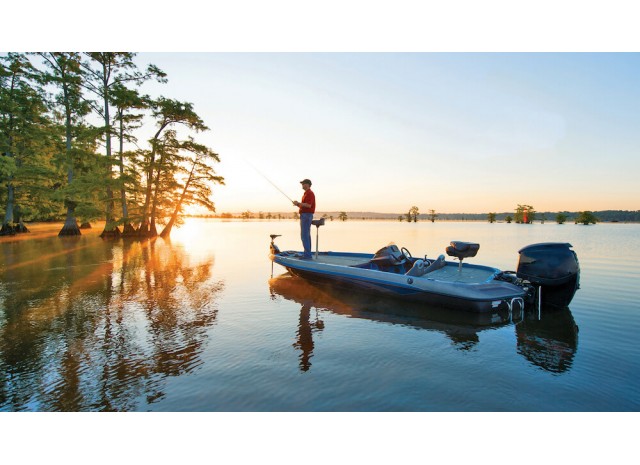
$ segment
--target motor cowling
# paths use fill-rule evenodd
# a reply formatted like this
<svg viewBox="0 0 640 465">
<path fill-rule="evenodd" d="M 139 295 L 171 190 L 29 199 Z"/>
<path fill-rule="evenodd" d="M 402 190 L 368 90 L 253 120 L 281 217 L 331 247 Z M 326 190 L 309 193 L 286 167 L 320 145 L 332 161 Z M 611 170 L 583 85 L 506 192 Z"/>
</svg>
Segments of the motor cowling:
<svg viewBox="0 0 640 465">
<path fill-rule="evenodd" d="M 563 307 L 568 306 L 579 286 L 580 267 L 576 253 L 571 249 L 572 245 L 568 243 L 540 243 L 527 246 L 519 250 L 519 261 L 517 271 L 517 277 L 529 281 L 540 289 L 542 304 Z"/>
</svg>

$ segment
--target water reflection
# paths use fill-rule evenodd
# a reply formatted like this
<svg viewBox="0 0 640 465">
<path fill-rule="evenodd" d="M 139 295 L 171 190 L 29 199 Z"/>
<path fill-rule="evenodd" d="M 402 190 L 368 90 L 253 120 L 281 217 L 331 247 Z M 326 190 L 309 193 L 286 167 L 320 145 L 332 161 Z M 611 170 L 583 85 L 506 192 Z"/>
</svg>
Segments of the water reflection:
<svg viewBox="0 0 640 465">
<path fill-rule="evenodd" d="M 224 284 L 213 276 L 214 257 L 195 260 L 180 247 L 163 240 L 112 243 L 85 237 L 49 240 L 48 253 L 42 255 L 43 243 L 25 241 L 2 249 L 4 266 L 0 275 L 0 410 L 107 411 L 139 410 L 163 397 L 167 377 L 190 373 L 203 363 L 201 359 L 209 328 L 216 323 L 217 311 L 215 300 Z"/>
<path fill-rule="evenodd" d="M 300 313 L 299 325 L 296 334 L 296 341 L 292 346 L 301 351 L 300 358 L 300 371 L 308 371 L 312 365 L 310 360 L 313 355 L 314 344 L 313 339 L 313 333 L 320 331 L 324 328 L 324 323 L 319 318 L 318 311 L 316 308 L 315 320 L 311 320 L 311 314 L 312 306 L 307 304 L 303 304 Z"/>
<path fill-rule="evenodd" d="M 518 353 L 522 355 L 532 364 L 546 371 L 554 373 L 561 373 L 567 371 L 571 366 L 577 349 L 578 339 L 578 328 L 569 309 L 542 309 L 539 320 L 537 314 L 529 314 L 520 324 L 516 325 L 517 345 Z"/>
<path fill-rule="evenodd" d="M 436 331 L 445 335 L 457 350 L 466 351 L 472 350 L 480 341 L 480 333 L 509 325 L 515 328 L 517 339 L 517 352 L 525 357 L 530 363 L 549 372 L 560 373 L 569 369 L 577 348 L 577 327 L 569 309 L 559 310 L 543 309 L 540 320 L 537 313 L 515 311 L 512 315 L 505 312 L 486 314 L 459 312 L 389 299 L 323 286 L 313 285 L 304 280 L 286 273 L 270 280 L 269 285 L 272 299 L 281 298 L 301 304 L 300 320 L 294 346 L 302 352 L 300 356 L 300 369 L 305 372 L 311 367 L 310 359 L 313 355 L 313 333 L 324 329 L 324 324 L 318 317 L 318 311 L 328 311 L 353 318 L 361 318 L 373 321 L 402 325 L 423 330 Z M 315 308 L 316 314 L 315 323 L 311 319 L 311 313 Z"/>
</svg>

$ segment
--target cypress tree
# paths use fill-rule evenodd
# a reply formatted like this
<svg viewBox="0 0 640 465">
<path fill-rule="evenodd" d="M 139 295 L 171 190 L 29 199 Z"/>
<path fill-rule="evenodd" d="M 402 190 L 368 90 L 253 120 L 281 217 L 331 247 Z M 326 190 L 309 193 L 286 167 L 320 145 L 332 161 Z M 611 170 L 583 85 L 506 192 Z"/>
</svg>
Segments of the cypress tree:
<svg viewBox="0 0 640 465">
<path fill-rule="evenodd" d="M 46 182 L 46 178 L 51 175 L 50 166 L 46 158 L 51 156 L 51 126 L 47 117 L 47 109 L 43 90 L 38 79 L 38 72 L 25 54 L 11 53 L 0 58 L 0 154 L 0 179 L 6 190 L 5 214 L 0 231 L 0 235 L 29 232 L 23 221 L 24 213 L 30 210 L 31 189 Z"/>
<path fill-rule="evenodd" d="M 84 118 L 90 111 L 90 103 L 83 98 L 81 85 L 84 78 L 84 73 L 81 66 L 81 56 L 75 52 L 43 52 L 39 54 L 43 59 L 48 71 L 44 76 L 47 83 L 51 84 L 58 89 L 54 102 L 55 110 L 61 114 L 65 133 L 63 158 L 66 171 L 66 189 L 63 189 L 64 197 L 64 204 L 67 211 L 65 222 L 58 236 L 77 235 L 81 234 L 76 218 L 75 211 L 80 199 L 73 194 L 77 193 L 74 183 L 74 164 L 81 154 L 78 145 L 79 139 L 83 139 L 91 128 L 84 124 Z"/>
</svg>

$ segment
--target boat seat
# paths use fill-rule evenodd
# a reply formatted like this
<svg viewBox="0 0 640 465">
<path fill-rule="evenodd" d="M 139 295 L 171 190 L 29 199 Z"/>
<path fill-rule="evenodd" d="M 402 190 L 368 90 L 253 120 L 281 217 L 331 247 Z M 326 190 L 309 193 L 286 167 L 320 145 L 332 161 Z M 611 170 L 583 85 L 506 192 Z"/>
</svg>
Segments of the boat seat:
<svg viewBox="0 0 640 465">
<path fill-rule="evenodd" d="M 452 241 L 446 249 L 447 255 L 455 257 L 462 261 L 464 258 L 468 258 L 476 256 L 480 246 L 476 243 L 465 242 L 459 241 Z"/>
<path fill-rule="evenodd" d="M 317 227 L 318 228 L 323 225 L 325 224 L 325 218 L 319 218 L 321 219 L 312 220 L 311 224 Z"/>
<path fill-rule="evenodd" d="M 405 275 L 419 277 L 425 274 L 426 267 L 425 264 L 424 260 L 420 259 L 417 259 L 409 271 L 406 272 Z"/>
<path fill-rule="evenodd" d="M 432 261 L 430 265 L 426 267 L 425 268 L 424 274 L 427 274 L 433 271 L 437 270 L 446 266 L 445 257 L 442 253 L 436 260 Z"/>
</svg>

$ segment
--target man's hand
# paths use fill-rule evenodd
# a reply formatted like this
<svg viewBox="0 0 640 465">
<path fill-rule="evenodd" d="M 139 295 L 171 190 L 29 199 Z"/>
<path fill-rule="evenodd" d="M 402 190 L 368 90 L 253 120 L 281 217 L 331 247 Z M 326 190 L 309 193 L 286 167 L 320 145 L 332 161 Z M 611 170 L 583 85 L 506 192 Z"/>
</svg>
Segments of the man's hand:
<svg viewBox="0 0 640 465">
<path fill-rule="evenodd" d="M 293 201 L 293 205 L 298 206 L 300 205 L 300 202 L 296 201 Z"/>
</svg>

